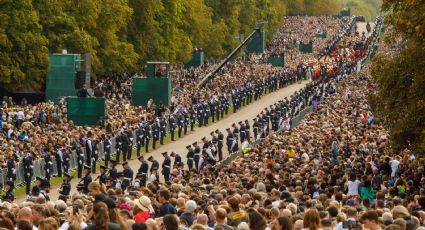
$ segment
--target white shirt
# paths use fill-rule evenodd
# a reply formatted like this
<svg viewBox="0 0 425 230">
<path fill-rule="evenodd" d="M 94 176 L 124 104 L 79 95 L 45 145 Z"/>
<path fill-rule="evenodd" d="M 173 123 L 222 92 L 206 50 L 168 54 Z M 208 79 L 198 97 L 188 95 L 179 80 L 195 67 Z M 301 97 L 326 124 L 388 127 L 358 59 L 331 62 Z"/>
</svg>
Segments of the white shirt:
<svg viewBox="0 0 425 230">
<path fill-rule="evenodd" d="M 68 222 L 64 222 L 60 227 L 59 230 L 65 230 L 69 229 L 69 224 Z M 83 220 L 80 224 L 80 228 L 83 229 L 84 229 L 88 226 Z"/>
<path fill-rule="evenodd" d="M 347 194 L 348 196 L 353 195 L 351 196 L 359 195 L 358 192 L 359 184 L 362 183 L 358 180 L 354 180 L 356 181 L 348 181 L 347 184 L 348 188 L 348 192 Z"/>
<path fill-rule="evenodd" d="M 24 120 L 25 116 L 23 111 L 18 111 L 16 115 L 17 115 L 17 119 L 20 120 Z"/>
<path fill-rule="evenodd" d="M 391 168 L 392 170 L 391 177 L 394 177 L 398 169 L 398 167 L 400 163 L 398 160 L 395 159 L 391 161 Z"/>
</svg>

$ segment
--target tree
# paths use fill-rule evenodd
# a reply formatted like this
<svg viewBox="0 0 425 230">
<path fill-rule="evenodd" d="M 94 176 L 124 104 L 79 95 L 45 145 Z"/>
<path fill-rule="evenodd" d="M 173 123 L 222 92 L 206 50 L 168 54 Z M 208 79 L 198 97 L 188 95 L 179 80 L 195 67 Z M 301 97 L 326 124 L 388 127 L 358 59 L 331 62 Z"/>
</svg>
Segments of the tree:
<svg viewBox="0 0 425 230">
<path fill-rule="evenodd" d="M 422 69 L 425 64 L 425 30 L 423 22 L 425 21 L 425 5 L 419 0 L 406 1 L 402 0 L 385 0 L 383 4 L 383 8 L 388 14 L 386 18 L 386 22 L 392 25 L 398 35 L 403 37 L 406 42 L 405 46 L 397 53 L 392 56 L 385 55 L 379 55 L 373 60 L 372 71 L 372 75 L 377 82 L 377 93 L 370 96 L 370 101 L 374 112 L 389 130 L 392 146 L 396 150 L 401 150 L 408 148 L 424 156 L 425 150 L 425 75 Z"/>
<path fill-rule="evenodd" d="M 37 14 L 32 5 L 32 0 L 2 0 L 0 3 L 0 81 L 3 86 L 15 90 L 28 86 L 35 88 L 41 88 L 46 73 L 49 67 L 47 40 L 41 33 L 41 28 Z"/>
</svg>

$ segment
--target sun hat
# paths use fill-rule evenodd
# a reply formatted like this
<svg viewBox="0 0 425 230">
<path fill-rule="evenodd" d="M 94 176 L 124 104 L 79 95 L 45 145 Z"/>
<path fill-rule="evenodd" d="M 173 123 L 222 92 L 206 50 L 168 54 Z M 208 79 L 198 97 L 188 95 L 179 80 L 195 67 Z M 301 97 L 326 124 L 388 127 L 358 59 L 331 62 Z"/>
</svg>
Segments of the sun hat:
<svg viewBox="0 0 425 230">
<path fill-rule="evenodd" d="M 146 196 L 141 196 L 139 199 L 135 200 L 135 205 L 143 211 L 149 211 L 151 206 L 151 200 Z"/>
</svg>

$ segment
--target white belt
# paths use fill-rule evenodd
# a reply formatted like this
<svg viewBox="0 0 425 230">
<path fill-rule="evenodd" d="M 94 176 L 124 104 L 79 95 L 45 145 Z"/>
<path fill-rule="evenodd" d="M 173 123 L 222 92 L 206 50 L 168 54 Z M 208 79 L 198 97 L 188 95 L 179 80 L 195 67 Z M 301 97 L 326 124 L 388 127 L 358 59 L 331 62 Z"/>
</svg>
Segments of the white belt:
<svg viewBox="0 0 425 230">
<path fill-rule="evenodd" d="M 169 168 L 171 167 L 167 165 L 165 165 L 162 167 Z"/>
</svg>

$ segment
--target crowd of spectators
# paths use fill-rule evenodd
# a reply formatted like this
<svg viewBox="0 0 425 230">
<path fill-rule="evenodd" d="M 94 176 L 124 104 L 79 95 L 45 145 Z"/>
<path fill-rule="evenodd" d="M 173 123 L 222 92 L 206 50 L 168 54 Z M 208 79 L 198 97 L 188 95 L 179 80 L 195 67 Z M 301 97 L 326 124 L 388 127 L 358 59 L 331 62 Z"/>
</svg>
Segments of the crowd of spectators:
<svg viewBox="0 0 425 230">
<path fill-rule="evenodd" d="M 1 202 L 0 228 L 7 229 L 149 229 L 183 230 L 188 229 L 292 230 L 353 229 L 425 230 L 425 188 L 424 165 L 415 165 L 415 156 L 411 151 L 394 152 L 391 148 L 387 131 L 373 115 L 367 100 L 367 95 L 375 90 L 374 83 L 367 66 L 359 72 L 353 73 L 353 65 L 347 65 L 336 71 L 335 77 L 322 79 L 306 87 L 320 95 L 316 103 L 312 103 L 313 111 L 295 128 L 267 136 L 260 145 L 253 147 L 246 153 L 238 157 L 228 165 L 218 163 L 214 167 L 207 165 L 201 174 L 177 172 L 173 180 L 166 183 L 152 182 L 138 189 L 130 187 L 130 192 L 106 187 L 94 181 L 88 186 L 89 194 L 76 193 L 69 197 L 62 196 L 58 201 L 49 201 L 43 196 L 33 198 L 20 204 Z M 348 62 L 356 61 L 343 57 Z"/>
</svg>

